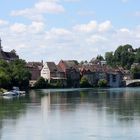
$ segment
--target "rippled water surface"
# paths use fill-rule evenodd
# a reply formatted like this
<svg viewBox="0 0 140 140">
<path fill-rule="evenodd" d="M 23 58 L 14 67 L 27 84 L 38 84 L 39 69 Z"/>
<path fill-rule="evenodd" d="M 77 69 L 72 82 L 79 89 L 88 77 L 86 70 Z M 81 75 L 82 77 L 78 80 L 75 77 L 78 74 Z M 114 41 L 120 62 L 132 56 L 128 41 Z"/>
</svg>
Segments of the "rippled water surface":
<svg viewBox="0 0 140 140">
<path fill-rule="evenodd" d="M 117 89 L 78 89 L 40 90 L 33 90 L 29 92 L 29 94 L 24 97 L 19 98 L 7 99 L 0 98 L 0 140 L 140 140 L 140 88 L 119 88 Z"/>
</svg>

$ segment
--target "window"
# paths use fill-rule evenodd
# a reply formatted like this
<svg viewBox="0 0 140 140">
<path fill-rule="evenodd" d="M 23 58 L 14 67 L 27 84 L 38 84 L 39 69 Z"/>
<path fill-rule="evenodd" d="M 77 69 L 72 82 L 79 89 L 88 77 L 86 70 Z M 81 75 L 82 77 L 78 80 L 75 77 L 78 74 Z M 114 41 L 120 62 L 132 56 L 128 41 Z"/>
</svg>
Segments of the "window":
<svg viewBox="0 0 140 140">
<path fill-rule="evenodd" d="M 116 75 L 114 73 L 112 76 L 113 82 L 116 82 Z"/>
</svg>

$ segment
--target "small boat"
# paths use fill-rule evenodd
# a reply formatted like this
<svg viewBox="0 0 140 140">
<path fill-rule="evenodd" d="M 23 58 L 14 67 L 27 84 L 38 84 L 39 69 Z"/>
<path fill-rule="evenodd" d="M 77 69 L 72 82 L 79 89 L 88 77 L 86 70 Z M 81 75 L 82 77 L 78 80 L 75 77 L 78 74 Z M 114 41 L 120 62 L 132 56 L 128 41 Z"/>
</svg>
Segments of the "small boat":
<svg viewBox="0 0 140 140">
<path fill-rule="evenodd" d="M 13 96 L 11 97 L 17 96 L 17 93 L 16 93 L 12 91 L 8 91 L 8 92 L 3 93 L 3 96 Z"/>
<path fill-rule="evenodd" d="M 3 93 L 3 96 L 6 97 L 11 97 L 9 98 L 13 97 L 17 97 L 24 96 L 25 95 L 25 91 L 20 91 L 18 87 L 13 87 L 13 90 Z"/>
</svg>

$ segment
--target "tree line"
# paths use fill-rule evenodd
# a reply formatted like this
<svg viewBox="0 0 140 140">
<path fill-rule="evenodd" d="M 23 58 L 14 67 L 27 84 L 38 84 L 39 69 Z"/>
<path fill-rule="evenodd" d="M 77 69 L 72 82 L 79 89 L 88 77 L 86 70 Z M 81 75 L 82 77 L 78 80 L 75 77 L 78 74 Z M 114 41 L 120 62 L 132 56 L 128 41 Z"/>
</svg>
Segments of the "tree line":
<svg viewBox="0 0 140 140">
<path fill-rule="evenodd" d="M 120 46 L 113 52 L 106 52 L 105 55 L 105 59 L 108 65 L 113 67 L 117 67 L 119 66 L 129 70 L 131 69 L 131 65 L 134 63 L 140 63 L 140 48 L 134 49 L 131 45 L 127 44 L 127 45 Z"/>
</svg>

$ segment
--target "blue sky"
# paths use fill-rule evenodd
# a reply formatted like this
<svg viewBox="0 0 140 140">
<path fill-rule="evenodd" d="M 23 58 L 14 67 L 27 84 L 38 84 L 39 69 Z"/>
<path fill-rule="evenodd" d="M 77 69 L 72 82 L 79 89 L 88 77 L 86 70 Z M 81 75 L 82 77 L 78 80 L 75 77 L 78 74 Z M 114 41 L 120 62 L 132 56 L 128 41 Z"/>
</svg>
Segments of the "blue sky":
<svg viewBox="0 0 140 140">
<path fill-rule="evenodd" d="M 8 51 L 12 49 L 15 49 L 21 58 L 30 61 L 55 61 L 57 62 L 61 59 L 76 59 L 80 61 L 83 60 L 89 60 L 94 57 L 100 54 L 104 55 L 105 52 L 110 51 L 114 51 L 119 45 L 130 44 L 135 48 L 140 46 L 140 0 L 9 0 L 2 0 L 0 6 L 0 35 L 2 39 L 2 44 L 5 51 Z"/>
</svg>

